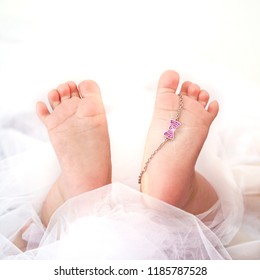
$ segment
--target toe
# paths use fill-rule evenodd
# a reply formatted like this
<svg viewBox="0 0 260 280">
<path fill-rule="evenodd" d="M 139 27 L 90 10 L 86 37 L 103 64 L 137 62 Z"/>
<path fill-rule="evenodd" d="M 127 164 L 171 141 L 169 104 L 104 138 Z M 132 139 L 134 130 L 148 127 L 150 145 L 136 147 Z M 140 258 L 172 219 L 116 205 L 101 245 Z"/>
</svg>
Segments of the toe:
<svg viewBox="0 0 260 280">
<path fill-rule="evenodd" d="M 60 100 L 61 102 L 67 99 L 71 98 L 71 90 L 68 84 L 69 83 L 64 83 L 66 84 L 62 84 L 57 87 L 57 90 L 60 96 Z"/>
<path fill-rule="evenodd" d="M 195 100 L 198 100 L 198 98 L 200 91 L 200 87 L 198 85 L 191 83 L 188 88 L 187 95 L 189 97 Z"/>
<path fill-rule="evenodd" d="M 176 72 L 172 70 L 167 70 L 169 71 L 165 71 L 161 76 L 159 80 L 158 87 L 158 94 L 165 93 L 175 93 L 177 89 L 179 82 L 179 74 Z"/>
<path fill-rule="evenodd" d="M 75 96 L 76 97 L 80 97 L 78 89 L 76 83 L 72 81 L 70 81 L 67 83 L 70 88 L 71 97 Z"/>
<path fill-rule="evenodd" d="M 183 83 L 181 87 L 181 90 L 182 94 L 187 96 L 188 94 L 188 89 L 189 87 L 192 83 L 189 81 L 187 81 Z"/>
<path fill-rule="evenodd" d="M 60 100 L 60 96 L 58 91 L 57 90 L 53 90 L 49 92 L 48 97 L 49 102 L 53 110 L 54 108 L 55 110 L 55 107 L 59 105 L 61 101 Z"/>
<path fill-rule="evenodd" d="M 86 80 L 82 82 L 81 82 L 78 87 L 79 91 L 79 95 L 83 98 L 87 97 L 90 94 L 100 94 L 100 89 L 96 82 L 91 80 Z"/>
<path fill-rule="evenodd" d="M 158 83 L 158 87 L 156 99 L 155 104 L 155 112 L 154 112 L 157 118 L 163 118 L 161 119 L 169 118 L 169 112 L 173 113 L 172 112 L 177 109 L 178 103 L 178 98 L 176 94 L 175 94 L 178 87 L 179 81 L 179 75 L 176 71 L 168 70 L 163 73 L 160 78 Z"/>
<path fill-rule="evenodd" d="M 81 101 L 82 106 L 79 107 L 78 112 L 78 116 L 83 117 L 88 117 L 93 116 L 91 117 L 97 116 L 104 117 L 105 115 L 105 110 L 101 95 L 99 86 L 94 81 L 90 80 L 86 80 L 82 82 L 81 82 L 78 87 L 79 91 L 79 94 L 82 99 L 82 103 Z"/>
<path fill-rule="evenodd" d="M 41 102 L 38 102 L 36 105 L 36 111 L 38 116 L 41 120 L 42 121 L 44 122 L 46 118 L 46 117 L 50 115 L 50 113 L 45 103 Z"/>
<path fill-rule="evenodd" d="M 203 90 L 201 90 L 199 94 L 198 99 L 199 103 L 205 108 L 206 107 L 209 100 L 209 95 L 207 91 Z"/>
<path fill-rule="evenodd" d="M 219 105 L 217 101 L 212 101 L 209 105 L 207 111 L 211 114 L 212 118 L 212 120 L 214 120 L 218 113 L 219 109 Z"/>
</svg>

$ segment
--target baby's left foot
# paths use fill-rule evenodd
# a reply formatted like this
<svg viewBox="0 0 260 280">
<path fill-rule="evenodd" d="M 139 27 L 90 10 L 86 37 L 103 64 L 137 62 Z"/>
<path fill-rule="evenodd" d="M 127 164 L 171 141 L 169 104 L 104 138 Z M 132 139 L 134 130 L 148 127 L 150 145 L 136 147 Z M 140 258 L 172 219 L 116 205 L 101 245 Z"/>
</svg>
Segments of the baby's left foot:
<svg viewBox="0 0 260 280">
<path fill-rule="evenodd" d="M 195 170 L 195 165 L 202 147 L 205 141 L 211 124 L 217 115 L 218 111 L 218 104 L 215 100 L 208 105 L 209 95 L 206 91 L 200 89 L 197 85 L 190 82 L 187 82 L 182 85 L 181 91 L 183 96 L 183 107 L 180 114 L 180 127 L 176 128 L 174 139 L 167 142 L 153 157 L 149 162 L 148 167 L 141 180 L 141 191 L 156 198 L 195 214 L 205 211 L 216 202 L 217 198 L 215 191 L 209 183 L 200 175 Z M 174 71 L 167 71 L 160 77 L 158 88 L 153 118 L 151 124 L 147 139 L 144 156 L 143 167 L 150 157 L 163 141 L 165 137 L 164 133 L 169 127 L 171 118 L 175 119 L 180 105 L 180 99 L 176 92 L 179 82 L 179 75 Z M 172 136 L 173 130 L 167 132 L 168 137 Z"/>
<path fill-rule="evenodd" d="M 74 82 L 69 82 L 61 85 L 56 89 L 49 93 L 49 101 L 53 111 L 50 113 L 45 104 L 40 101 L 37 105 L 37 112 L 39 117 L 45 125 L 48 131 L 51 142 L 58 158 L 61 169 L 61 174 L 52 188 L 49 193 L 43 208 L 42 212 L 44 223 L 47 224 L 51 215 L 63 202 L 72 197 L 82 193 L 105 185 L 111 183 L 111 165 L 110 144 L 106 116 L 99 87 L 94 81 L 86 81 L 80 83 L 78 88 Z"/>
</svg>

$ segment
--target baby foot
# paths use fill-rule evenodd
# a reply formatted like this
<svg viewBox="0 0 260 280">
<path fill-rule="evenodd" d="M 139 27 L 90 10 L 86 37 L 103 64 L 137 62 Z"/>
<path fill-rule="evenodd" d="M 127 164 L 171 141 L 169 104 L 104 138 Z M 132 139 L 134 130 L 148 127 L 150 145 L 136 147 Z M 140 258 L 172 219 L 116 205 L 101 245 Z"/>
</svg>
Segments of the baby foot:
<svg viewBox="0 0 260 280">
<path fill-rule="evenodd" d="M 95 82 L 87 80 L 80 83 L 78 88 L 74 82 L 70 82 L 60 85 L 56 90 L 52 90 L 48 96 L 53 112 L 50 113 L 46 105 L 42 102 L 38 102 L 37 107 L 37 112 L 39 117 L 45 125 L 48 131 L 51 142 L 57 155 L 61 170 L 61 174 L 56 183 L 50 192 L 45 203 L 49 209 L 54 209 L 65 200 L 82 193 L 105 185 L 111 183 L 111 167 L 110 144 L 105 111 L 102 101 L 99 88 Z M 61 201 L 55 201 L 56 199 Z"/>
<path fill-rule="evenodd" d="M 146 171 L 142 176 L 141 185 L 141 191 L 147 194 L 164 201 L 170 204 L 196 214 L 206 210 L 218 199 L 213 188 L 202 176 L 195 172 L 195 164 L 207 136 L 211 124 L 217 115 L 218 111 L 218 103 L 215 101 L 211 102 L 207 108 L 209 97 L 207 92 L 199 88 L 199 86 L 190 82 L 185 82 L 182 86 L 181 90 L 183 97 L 183 108 L 181 112 L 178 125 L 171 129 L 173 125 L 169 120 L 176 118 L 180 100 L 178 95 L 175 94 L 179 83 L 179 74 L 173 71 L 167 71 L 160 77 L 153 118 L 148 134 L 144 156 L 143 167 L 148 159 L 163 141 L 165 137 L 172 138 L 167 141 L 160 151 L 158 151 L 150 162 Z"/>
</svg>

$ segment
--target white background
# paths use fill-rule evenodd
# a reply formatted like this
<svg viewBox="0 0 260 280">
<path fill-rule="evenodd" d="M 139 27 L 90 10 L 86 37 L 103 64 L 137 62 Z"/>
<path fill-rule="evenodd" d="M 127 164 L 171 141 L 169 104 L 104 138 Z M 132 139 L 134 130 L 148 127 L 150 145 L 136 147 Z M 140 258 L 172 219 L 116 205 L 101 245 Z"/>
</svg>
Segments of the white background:
<svg viewBox="0 0 260 280">
<path fill-rule="evenodd" d="M 169 68 L 179 70 L 186 79 L 192 79 L 199 83 L 211 80 L 198 74 L 203 68 L 207 74 L 207 68 L 211 69 L 216 80 L 225 72 L 234 75 L 238 84 L 242 80 L 260 89 L 260 41 L 259 37 L 260 21 L 260 0 L 195 0 L 153 0 L 149 1 L 91 0 L 0 0 L 0 93 L 2 100 L 0 107 L 2 111 L 18 110 L 22 108 L 33 108 L 35 101 L 46 94 L 50 89 L 67 80 L 79 81 L 87 78 L 96 79 L 102 87 L 111 92 L 118 90 L 123 86 L 128 89 L 135 83 L 134 88 L 138 88 L 151 81 L 156 81 L 162 71 Z"/>
</svg>

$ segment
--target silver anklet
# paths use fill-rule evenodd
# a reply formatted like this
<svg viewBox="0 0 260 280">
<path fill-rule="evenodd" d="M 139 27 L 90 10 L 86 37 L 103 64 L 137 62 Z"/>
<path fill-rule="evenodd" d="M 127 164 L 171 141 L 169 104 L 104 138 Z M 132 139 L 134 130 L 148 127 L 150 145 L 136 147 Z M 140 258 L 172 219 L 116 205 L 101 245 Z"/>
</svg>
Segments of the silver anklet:
<svg viewBox="0 0 260 280">
<path fill-rule="evenodd" d="M 165 139 L 151 155 L 146 162 L 144 166 L 144 167 L 140 173 L 138 181 L 139 184 L 141 184 L 141 180 L 143 175 L 146 171 L 150 162 L 154 157 L 162 148 L 169 140 L 174 140 L 175 131 L 180 125 L 181 127 L 181 122 L 179 122 L 180 117 L 182 109 L 183 109 L 183 99 L 182 92 L 180 92 L 178 96 L 179 96 L 179 106 L 175 120 L 173 119 L 170 120 L 170 124 L 169 128 L 164 134 Z"/>
</svg>

